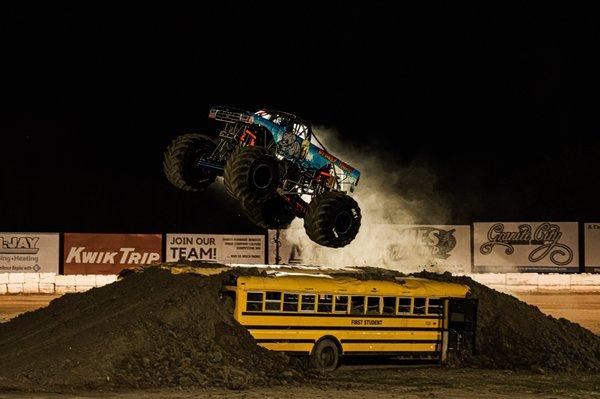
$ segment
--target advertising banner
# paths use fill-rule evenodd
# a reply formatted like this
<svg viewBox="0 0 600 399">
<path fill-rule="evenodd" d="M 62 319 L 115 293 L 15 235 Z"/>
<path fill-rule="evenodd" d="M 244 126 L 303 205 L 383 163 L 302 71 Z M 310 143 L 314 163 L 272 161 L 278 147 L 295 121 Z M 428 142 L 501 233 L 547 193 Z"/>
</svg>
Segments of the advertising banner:
<svg viewBox="0 0 600 399">
<path fill-rule="evenodd" d="M 584 239 L 585 267 L 587 272 L 600 272 L 600 223 L 584 223 Z"/>
<path fill-rule="evenodd" d="M 112 234 L 64 233 L 64 274 L 118 274 L 123 268 L 139 265 L 144 265 L 162 262 L 162 234 Z"/>
<path fill-rule="evenodd" d="M 241 264 L 265 264 L 265 238 L 261 235 L 229 235 L 207 234 L 175 234 L 174 233 L 166 235 L 166 261 L 171 262 L 184 259 L 189 260 L 199 260 L 223 263 L 228 264 L 234 263 Z"/>
<path fill-rule="evenodd" d="M 59 233 L 6 233 L 0 233 L 0 273 L 20 272 L 31 273 L 59 273 Z"/>
<path fill-rule="evenodd" d="M 397 270 L 408 273 L 425 270 L 439 272 L 448 271 L 455 274 L 471 273 L 471 234 L 470 226 L 462 225 L 421 225 L 378 224 L 366 226 L 357 239 L 347 247 L 341 250 L 321 247 L 309 241 L 302 229 L 288 229 L 280 231 L 279 264 L 307 264 L 329 266 L 374 266 Z M 269 230 L 269 264 L 276 264 L 276 247 L 275 242 L 276 230 Z M 347 258 L 343 263 L 338 262 L 342 256 Z"/>
<path fill-rule="evenodd" d="M 579 266 L 578 235 L 578 222 L 492 222 L 488 223 L 474 223 L 474 272 L 542 272 L 577 271 Z"/>
</svg>

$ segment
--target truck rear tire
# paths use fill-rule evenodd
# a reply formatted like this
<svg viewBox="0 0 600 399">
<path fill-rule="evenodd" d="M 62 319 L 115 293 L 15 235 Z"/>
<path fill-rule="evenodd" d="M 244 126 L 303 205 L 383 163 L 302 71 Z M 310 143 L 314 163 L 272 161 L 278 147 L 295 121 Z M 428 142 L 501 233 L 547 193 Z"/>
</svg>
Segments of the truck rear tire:
<svg viewBox="0 0 600 399">
<path fill-rule="evenodd" d="M 314 347 L 310 357 L 309 363 L 311 367 L 320 371 L 329 372 L 334 371 L 338 366 L 340 358 L 340 351 L 336 343 L 329 339 L 323 339 Z"/>
<path fill-rule="evenodd" d="M 247 203 L 264 201 L 274 197 L 277 193 L 276 191 L 279 185 L 279 172 L 277 160 L 263 147 L 246 146 L 238 148 L 229 158 L 226 163 L 223 176 L 226 190 L 243 204 Z"/>
<path fill-rule="evenodd" d="M 242 204 L 247 216 L 254 224 L 260 227 L 268 229 L 281 229 L 286 228 L 289 226 L 296 216 L 293 207 L 283 198 L 277 196 L 264 201 L 248 201 Z"/>
<path fill-rule="evenodd" d="M 318 244 L 328 247 L 337 248 L 346 246 L 355 238 L 360 228 L 361 220 L 361 211 L 356 201 L 344 193 L 331 191 L 323 193 L 318 196 L 314 197 L 308 205 L 304 218 L 304 224 L 305 230 L 309 238 Z"/>
<path fill-rule="evenodd" d="M 198 161 L 209 158 L 217 146 L 212 139 L 204 135 L 198 134 L 186 134 L 175 138 L 164 154 L 163 169 L 166 177 L 172 185 L 180 189 L 187 191 L 200 191 L 204 189 L 214 182 L 217 174 L 198 165 Z"/>
</svg>

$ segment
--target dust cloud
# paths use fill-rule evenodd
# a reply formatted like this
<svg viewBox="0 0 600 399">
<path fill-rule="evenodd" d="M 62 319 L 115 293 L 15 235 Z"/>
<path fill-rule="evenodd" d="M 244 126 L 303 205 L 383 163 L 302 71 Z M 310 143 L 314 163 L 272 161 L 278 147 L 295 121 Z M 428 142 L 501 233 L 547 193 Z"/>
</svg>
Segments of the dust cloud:
<svg viewBox="0 0 600 399">
<path fill-rule="evenodd" d="M 338 267 L 349 266 L 370 266 L 389 267 L 394 248 L 415 248 L 414 245 L 401 245 L 403 240 L 412 239 L 390 224 L 434 224 L 441 225 L 449 219 L 449 211 L 442 198 L 436 191 L 436 176 L 424 165 L 415 162 L 405 166 L 398 160 L 365 147 L 353 146 L 344 141 L 342 136 L 334 131 L 323 127 L 314 127 L 316 135 L 329 152 L 361 171 L 360 183 L 353 196 L 360 206 L 362 214 L 362 223 L 360 231 L 354 241 L 344 248 L 334 249 L 322 247 L 315 244 L 306 236 L 303 226 L 303 219 L 295 219 L 291 227 L 286 233 L 287 241 L 296 246 L 301 253 L 302 262 Z M 413 253 L 402 253 L 403 262 L 413 257 L 416 262 L 423 262 L 423 254 Z M 393 145 L 402 145 L 399 141 Z M 428 266 L 427 270 L 435 270 Z"/>
</svg>

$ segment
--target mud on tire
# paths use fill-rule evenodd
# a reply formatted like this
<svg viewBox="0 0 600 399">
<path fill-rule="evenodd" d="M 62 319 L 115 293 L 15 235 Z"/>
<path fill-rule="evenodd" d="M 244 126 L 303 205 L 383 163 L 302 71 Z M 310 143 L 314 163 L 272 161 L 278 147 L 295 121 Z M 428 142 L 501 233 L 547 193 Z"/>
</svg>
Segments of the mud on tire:
<svg viewBox="0 0 600 399">
<path fill-rule="evenodd" d="M 244 210 L 248 218 L 257 226 L 269 229 L 280 229 L 287 228 L 296 216 L 293 208 L 283 197 L 278 196 L 262 201 L 246 201 L 243 205 Z"/>
<path fill-rule="evenodd" d="M 360 228 L 361 220 L 361 214 L 360 209 L 356 201 L 343 192 L 326 192 L 312 199 L 307 208 L 304 218 L 304 224 L 305 230 L 310 239 L 321 245 L 334 248 L 344 247 L 354 239 Z"/>
<path fill-rule="evenodd" d="M 187 191 L 201 191 L 215 181 L 216 175 L 214 172 L 199 167 L 197 163 L 200 159 L 209 157 L 217 146 L 212 139 L 204 135 L 198 134 L 186 134 L 176 138 L 168 148 L 164 155 L 163 168 L 165 175 L 171 184 L 180 189 Z"/>
<path fill-rule="evenodd" d="M 264 147 L 259 147 L 247 146 L 238 148 L 235 152 L 231 154 L 225 165 L 223 178 L 225 187 L 228 193 L 242 202 L 242 204 L 254 202 L 258 202 L 273 198 L 279 185 L 279 172 L 277 160 Z"/>
</svg>

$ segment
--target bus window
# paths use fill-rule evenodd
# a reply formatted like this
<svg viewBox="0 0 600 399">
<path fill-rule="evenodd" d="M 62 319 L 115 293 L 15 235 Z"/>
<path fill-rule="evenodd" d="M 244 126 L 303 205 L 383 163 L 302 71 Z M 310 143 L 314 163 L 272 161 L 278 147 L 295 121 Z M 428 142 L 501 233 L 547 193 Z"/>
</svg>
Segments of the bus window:
<svg viewBox="0 0 600 399">
<path fill-rule="evenodd" d="M 347 313 L 348 305 L 348 296 L 336 296 L 335 299 L 335 312 L 338 313 Z"/>
<path fill-rule="evenodd" d="M 312 294 L 301 295 L 301 311 L 305 311 L 314 312 L 315 310 L 315 302 L 316 296 Z"/>
<path fill-rule="evenodd" d="M 298 294 L 288 293 L 284 293 L 283 311 L 296 312 L 298 311 Z"/>
<path fill-rule="evenodd" d="M 266 294 L 265 307 L 265 311 L 280 311 L 281 309 L 281 292 L 267 292 Z"/>
<path fill-rule="evenodd" d="M 381 298 L 379 297 L 368 297 L 367 306 L 367 314 L 380 314 L 380 302 Z"/>
<path fill-rule="evenodd" d="M 351 314 L 364 314 L 364 306 L 365 298 L 361 296 L 352 296 L 351 299 Z"/>
<path fill-rule="evenodd" d="M 414 311 L 413 309 L 414 314 L 425 314 L 426 306 L 426 298 L 414 298 Z"/>
<path fill-rule="evenodd" d="M 410 314 L 411 312 L 411 305 L 412 299 L 409 297 L 400 297 L 399 300 L 398 310 L 398 314 Z"/>
<path fill-rule="evenodd" d="M 246 305 L 246 311 L 262 311 L 263 296 L 263 292 L 248 292 L 247 294 Z"/>
<path fill-rule="evenodd" d="M 332 310 L 333 295 L 325 294 L 320 294 L 318 300 L 318 312 L 330 313 Z"/>
<path fill-rule="evenodd" d="M 428 300 L 428 304 L 427 313 L 430 314 L 435 315 L 439 315 L 443 314 L 443 304 L 441 299 L 437 298 L 429 298 Z"/>
<path fill-rule="evenodd" d="M 384 297 L 383 300 L 383 314 L 386 315 L 395 315 L 396 313 L 396 297 Z"/>
</svg>

